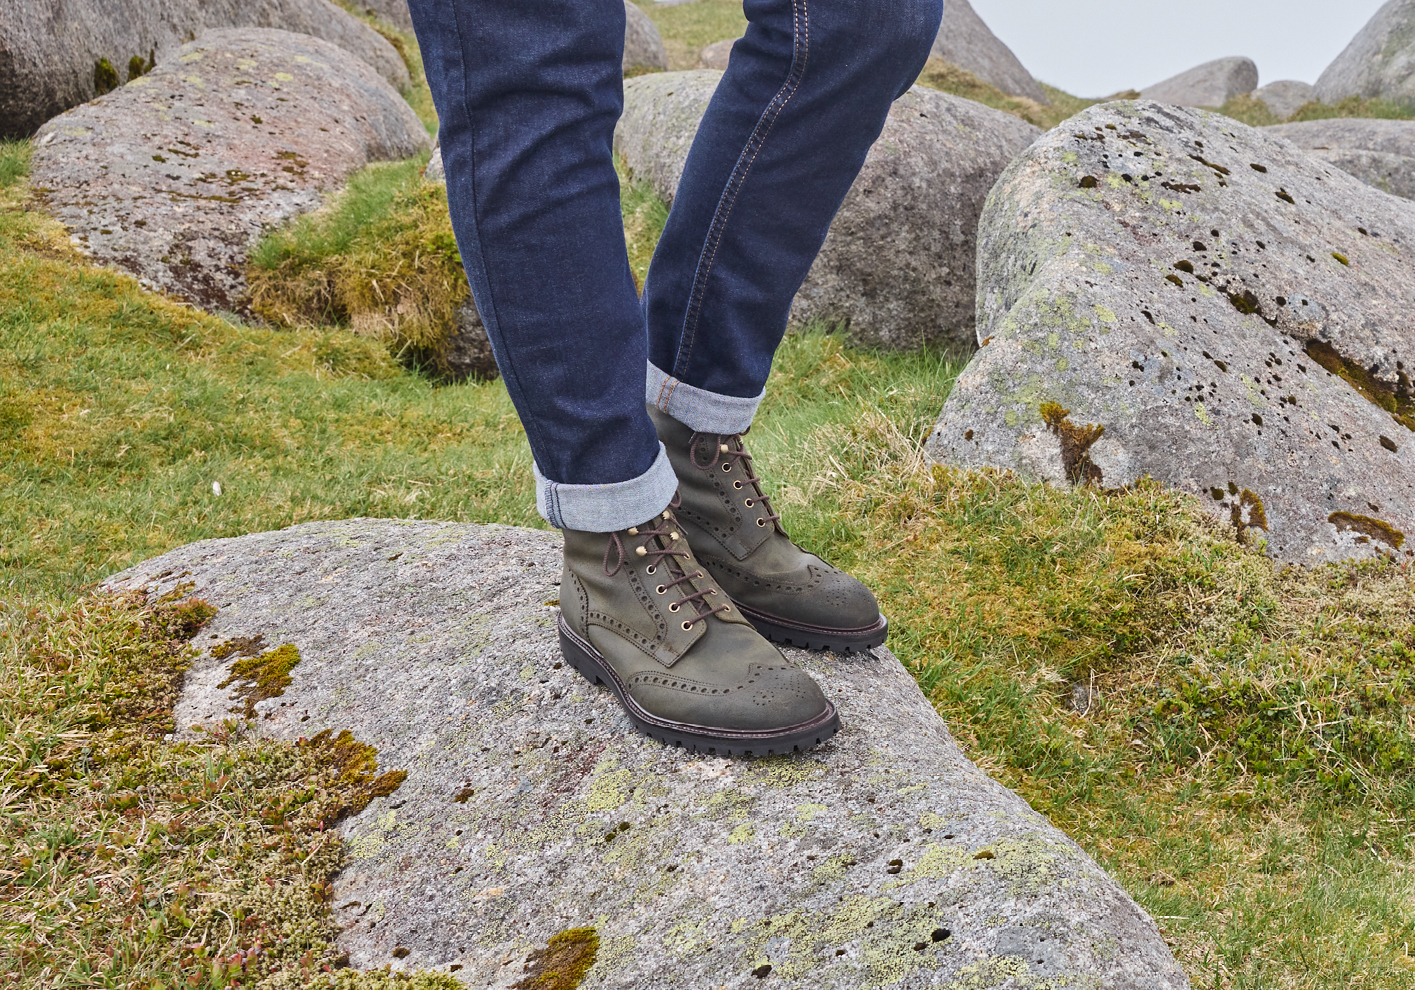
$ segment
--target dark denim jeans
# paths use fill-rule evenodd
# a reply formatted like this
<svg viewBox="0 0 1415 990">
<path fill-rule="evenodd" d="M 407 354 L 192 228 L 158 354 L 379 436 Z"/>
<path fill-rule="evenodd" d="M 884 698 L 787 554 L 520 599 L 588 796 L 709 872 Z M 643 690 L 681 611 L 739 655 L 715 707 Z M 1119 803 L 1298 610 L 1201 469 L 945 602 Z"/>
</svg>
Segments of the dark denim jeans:
<svg viewBox="0 0 1415 990">
<path fill-rule="evenodd" d="M 650 518 L 669 502 L 677 485 L 646 412 L 646 399 L 695 429 L 732 434 L 749 426 L 786 325 L 790 305 L 894 100 L 908 88 L 923 65 L 940 23 L 943 0 L 744 0 L 749 23 L 702 122 L 639 301 L 626 256 L 611 138 L 622 107 L 623 0 L 409 0 L 438 114 L 451 215 L 472 291 L 510 395 L 523 421 L 536 464 L 539 509 L 554 525 L 600 532 L 625 528 Z"/>
</svg>

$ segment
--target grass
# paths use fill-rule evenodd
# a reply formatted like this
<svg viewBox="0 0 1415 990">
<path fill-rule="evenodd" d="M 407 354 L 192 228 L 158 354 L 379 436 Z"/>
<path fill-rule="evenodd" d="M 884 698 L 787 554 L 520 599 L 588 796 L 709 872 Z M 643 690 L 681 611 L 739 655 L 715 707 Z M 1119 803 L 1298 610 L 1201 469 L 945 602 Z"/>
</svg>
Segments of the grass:
<svg viewBox="0 0 1415 990">
<path fill-rule="evenodd" d="M 929 59 L 918 80 L 918 84 L 974 101 L 1016 116 L 1044 130 L 1048 130 L 1098 101 L 1085 100 L 1072 96 L 1052 87 L 1043 87 L 1051 104 L 1044 105 L 1028 98 L 1012 96 L 985 82 L 966 70 L 935 57 Z"/>
<path fill-rule="evenodd" d="M 338 864 L 337 842 L 317 825 L 336 819 L 378 783 L 371 752 L 345 737 L 302 749 L 248 739 L 239 723 L 191 743 L 165 740 L 189 636 L 204 614 L 197 603 L 85 595 L 87 582 L 189 541 L 359 514 L 534 524 L 529 454 L 499 382 L 436 387 L 398 363 L 381 341 L 339 328 L 338 302 L 322 303 L 276 329 L 203 315 L 143 292 L 131 279 L 86 265 L 53 224 L 26 209 L 24 142 L 0 149 L 0 611 L 0 925 L 0 978 L 22 987 L 291 986 L 314 980 L 360 990 L 399 985 L 395 976 L 322 970 L 338 962 L 321 888 Z M 1385 562 L 1305 571 L 1275 569 L 1187 498 L 1146 483 L 1117 493 L 1032 486 L 1006 475 L 929 467 L 919 449 L 962 363 L 943 353 L 884 355 L 852 350 L 828 333 L 791 335 L 780 352 L 752 444 L 793 535 L 870 582 L 893 621 L 892 644 L 971 756 L 1068 831 L 1153 913 L 1196 986 L 1209 990 L 1407 990 L 1415 981 L 1415 883 L 1409 867 L 1415 828 L 1415 595 L 1409 571 Z M 367 230 L 416 230 L 417 200 L 416 164 L 369 170 L 352 193 L 261 257 L 314 275 L 368 248 Z M 622 197 L 631 263 L 641 278 L 665 213 L 649 192 L 626 183 Z M 239 662 L 257 691 L 277 690 L 299 657 L 274 649 Z M 731 5 L 704 0 L 671 11 Z M 1057 114 L 1073 109 L 1049 89 Z"/>
<path fill-rule="evenodd" d="M 670 70 L 697 69 L 701 50 L 709 44 L 722 40 L 739 38 L 745 33 L 747 25 L 741 0 L 696 0 L 692 3 L 664 6 L 649 0 L 634 0 L 649 15 L 662 36 L 668 56 Z"/>
<path fill-rule="evenodd" d="M 399 786 L 402 773 L 377 774 L 375 753 L 345 734 L 292 744 L 247 739 L 246 724 L 233 722 L 192 742 L 171 742 L 173 704 L 194 651 L 186 644 L 216 610 L 202 601 L 130 595 L 92 599 L 68 608 L 0 605 L 0 920 L 0 985 L 39 988 L 210 989 L 259 985 L 269 990 L 313 986 L 330 990 L 455 990 L 460 985 L 445 976 L 394 977 L 386 972 L 353 973 L 333 941 L 338 931 L 329 909 L 329 883 L 343 862 L 342 842 L 329 826 Z"/>
</svg>

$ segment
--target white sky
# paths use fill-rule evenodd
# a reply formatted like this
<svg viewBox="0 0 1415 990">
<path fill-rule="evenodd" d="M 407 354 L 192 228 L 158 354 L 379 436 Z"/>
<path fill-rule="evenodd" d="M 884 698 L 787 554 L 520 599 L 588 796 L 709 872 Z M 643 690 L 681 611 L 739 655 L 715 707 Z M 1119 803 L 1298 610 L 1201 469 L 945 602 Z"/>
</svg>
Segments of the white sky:
<svg viewBox="0 0 1415 990">
<path fill-rule="evenodd" d="M 1140 89 L 1214 58 L 1241 55 L 1254 59 L 1263 84 L 1282 79 L 1295 79 L 1312 83 L 1386 0 L 992 0 L 971 0 L 972 6 L 1037 79 L 1079 96 L 1098 97 L 1129 88 Z"/>
</svg>

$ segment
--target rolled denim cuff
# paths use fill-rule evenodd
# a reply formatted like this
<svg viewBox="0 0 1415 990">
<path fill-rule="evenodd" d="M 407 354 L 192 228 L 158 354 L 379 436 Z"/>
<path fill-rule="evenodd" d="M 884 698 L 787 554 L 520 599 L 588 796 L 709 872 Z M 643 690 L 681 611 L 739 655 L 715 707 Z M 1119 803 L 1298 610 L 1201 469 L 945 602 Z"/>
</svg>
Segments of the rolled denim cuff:
<svg viewBox="0 0 1415 990">
<path fill-rule="evenodd" d="M 732 397 L 711 392 L 689 385 L 669 376 L 650 362 L 647 367 L 646 402 L 696 432 L 728 435 L 742 433 L 748 430 L 766 391 L 753 398 Z"/>
<path fill-rule="evenodd" d="M 664 511 L 676 494 L 679 483 L 664 446 L 660 442 L 658 456 L 648 471 L 637 477 L 623 482 L 595 485 L 557 483 L 548 479 L 535 467 L 537 506 L 539 513 L 555 528 L 607 534 L 644 523 Z"/>
</svg>

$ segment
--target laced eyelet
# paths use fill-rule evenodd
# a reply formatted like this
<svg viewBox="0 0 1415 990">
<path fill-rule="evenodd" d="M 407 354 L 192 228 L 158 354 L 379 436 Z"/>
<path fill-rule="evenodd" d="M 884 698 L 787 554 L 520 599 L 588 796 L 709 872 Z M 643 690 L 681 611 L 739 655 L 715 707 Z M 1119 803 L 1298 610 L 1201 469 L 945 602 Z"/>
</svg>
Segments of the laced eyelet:
<svg viewBox="0 0 1415 990">
<path fill-rule="evenodd" d="M 744 505 L 749 508 L 753 506 L 754 502 L 751 498 L 745 499 Z"/>
<path fill-rule="evenodd" d="M 716 596 L 718 593 L 717 589 L 709 589 L 709 594 Z"/>
<path fill-rule="evenodd" d="M 661 584 L 655 589 L 657 594 L 662 595 L 666 593 L 666 586 Z"/>
<path fill-rule="evenodd" d="M 682 629 L 685 631 L 691 631 L 693 623 L 689 621 L 682 622 Z"/>
<path fill-rule="evenodd" d="M 765 528 L 767 524 L 766 520 L 759 518 L 756 521 L 757 526 L 760 528 Z"/>
<path fill-rule="evenodd" d="M 646 568 L 646 574 L 652 575 L 656 573 L 656 565 L 651 565 Z"/>
<path fill-rule="evenodd" d="M 722 612 L 728 612 L 731 610 L 730 606 L 726 605 L 722 606 Z"/>
<path fill-rule="evenodd" d="M 669 611 L 675 613 L 680 610 L 680 603 L 672 603 L 669 607 Z"/>
<path fill-rule="evenodd" d="M 742 481 L 734 481 L 734 488 L 740 490 L 743 486 Z"/>
</svg>

